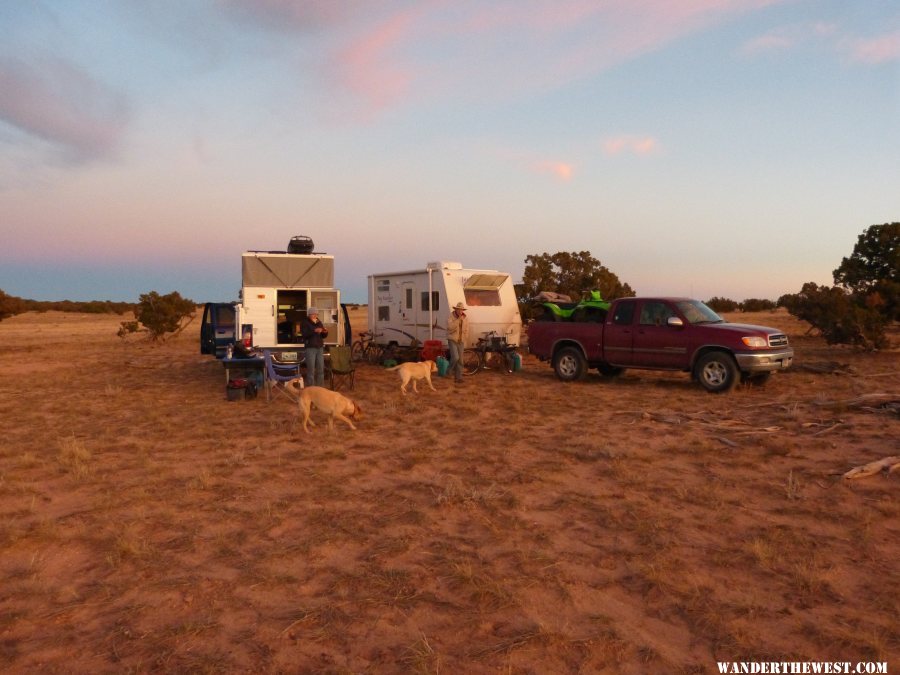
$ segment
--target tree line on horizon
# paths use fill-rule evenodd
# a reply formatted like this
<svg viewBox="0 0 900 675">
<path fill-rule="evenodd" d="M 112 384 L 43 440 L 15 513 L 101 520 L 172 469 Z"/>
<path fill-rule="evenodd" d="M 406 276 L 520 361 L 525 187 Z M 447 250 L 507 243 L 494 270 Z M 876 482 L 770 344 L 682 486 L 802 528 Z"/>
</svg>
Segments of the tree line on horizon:
<svg viewBox="0 0 900 675">
<path fill-rule="evenodd" d="M 40 301 L 16 297 L 6 293 L 0 288 L 0 321 L 6 318 L 31 311 L 41 313 L 51 311 L 97 314 L 121 314 L 133 310 L 136 303 L 93 300 L 94 301 L 72 301 L 68 300 L 52 301 Z"/>
<path fill-rule="evenodd" d="M 798 293 L 782 295 L 777 301 L 753 298 L 738 302 L 727 298 L 713 297 L 706 302 L 716 312 L 743 312 L 766 311 L 781 307 L 819 330 L 829 344 L 851 344 L 871 351 L 886 346 L 886 327 L 900 320 L 900 222 L 869 226 L 859 237 L 850 256 L 844 257 L 839 267 L 833 271 L 834 286 L 820 286 L 813 282 L 806 282 Z M 579 298 L 588 291 L 598 291 L 605 300 L 636 296 L 634 290 L 588 251 L 532 254 L 526 256 L 522 282 L 514 286 L 524 319 L 530 318 L 534 299 L 544 290 Z M 197 304 L 175 292 L 162 296 L 155 291 L 141 295 L 137 303 L 102 301 L 77 302 L 69 301 L 34 301 L 11 296 L 0 290 L 0 320 L 29 311 L 53 311 L 120 314 L 131 311 L 137 320 L 123 323 L 119 335 L 137 332 L 142 325 L 155 340 L 170 332 L 180 333 L 186 325 L 184 319 L 193 317 Z"/>
</svg>

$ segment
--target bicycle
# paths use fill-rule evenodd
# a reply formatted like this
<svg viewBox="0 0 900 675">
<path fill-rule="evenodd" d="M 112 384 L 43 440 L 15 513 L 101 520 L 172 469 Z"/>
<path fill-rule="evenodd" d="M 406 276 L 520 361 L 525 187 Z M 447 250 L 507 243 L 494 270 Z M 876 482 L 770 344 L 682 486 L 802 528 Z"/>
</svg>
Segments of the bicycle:
<svg viewBox="0 0 900 675">
<path fill-rule="evenodd" d="M 482 370 L 497 370 L 504 373 L 510 373 L 514 371 L 515 357 L 517 346 L 507 343 L 506 337 L 498 335 L 496 331 L 486 331 L 483 338 L 479 338 L 475 347 L 464 349 L 462 359 L 463 375 L 473 375 Z"/>
<path fill-rule="evenodd" d="M 364 361 L 370 364 L 378 364 L 382 357 L 384 352 L 383 347 L 374 342 L 376 335 L 371 331 L 367 330 L 359 333 L 359 340 L 353 342 L 351 349 L 351 361 L 358 362 Z"/>
</svg>

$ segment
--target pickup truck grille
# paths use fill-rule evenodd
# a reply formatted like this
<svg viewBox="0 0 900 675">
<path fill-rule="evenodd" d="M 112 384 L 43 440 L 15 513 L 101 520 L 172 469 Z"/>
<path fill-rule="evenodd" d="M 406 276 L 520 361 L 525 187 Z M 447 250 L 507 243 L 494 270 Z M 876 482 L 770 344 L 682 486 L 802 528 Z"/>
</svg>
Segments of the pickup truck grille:
<svg viewBox="0 0 900 675">
<path fill-rule="evenodd" d="M 770 347 L 783 347 L 788 345 L 788 337 L 784 334 L 773 334 L 775 335 L 770 335 L 768 339 Z"/>
</svg>

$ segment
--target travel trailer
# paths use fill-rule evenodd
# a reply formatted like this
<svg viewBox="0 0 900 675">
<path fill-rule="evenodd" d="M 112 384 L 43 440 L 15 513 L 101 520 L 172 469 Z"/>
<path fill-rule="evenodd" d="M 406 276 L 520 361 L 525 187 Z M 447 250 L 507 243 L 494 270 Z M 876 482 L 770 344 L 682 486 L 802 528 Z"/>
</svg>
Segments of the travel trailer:
<svg viewBox="0 0 900 675">
<path fill-rule="evenodd" d="M 301 253 L 274 251 L 248 251 L 242 254 L 242 284 L 239 303 L 206 303 L 201 328 L 201 352 L 222 357 L 230 344 L 240 340 L 253 347 L 285 351 L 304 346 L 299 327 L 310 306 L 318 309 L 320 319 L 328 329 L 327 346 L 348 344 L 349 322 L 340 301 L 340 291 L 334 288 L 334 256 L 312 252 L 312 241 L 304 237 L 294 237 L 287 251 L 306 251 Z M 306 246 L 297 240 L 308 240 Z"/>
<path fill-rule="evenodd" d="M 466 306 L 469 325 L 468 346 L 474 346 L 486 332 L 495 331 L 498 336 L 506 337 L 508 343 L 519 345 L 522 325 L 511 274 L 494 270 L 465 269 L 459 262 L 429 262 L 424 269 L 369 275 L 368 280 L 368 329 L 373 333 L 375 343 L 384 346 L 394 345 L 407 346 L 414 340 L 423 343 L 427 340 L 440 340 L 446 345 L 447 320 L 452 307 L 460 301 Z"/>
</svg>

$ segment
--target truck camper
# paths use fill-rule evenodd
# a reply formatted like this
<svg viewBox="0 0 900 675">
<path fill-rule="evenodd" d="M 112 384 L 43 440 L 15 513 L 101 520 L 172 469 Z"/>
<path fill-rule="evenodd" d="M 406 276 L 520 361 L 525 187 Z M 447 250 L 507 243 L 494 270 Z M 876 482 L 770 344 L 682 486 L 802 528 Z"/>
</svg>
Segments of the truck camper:
<svg viewBox="0 0 900 675">
<path fill-rule="evenodd" d="M 349 323 L 345 309 L 340 302 L 340 291 L 334 288 L 334 256 L 313 252 L 312 241 L 305 237 L 293 237 L 287 251 L 246 251 L 241 255 L 242 283 L 239 303 L 209 303 L 205 305 L 201 330 L 201 353 L 212 354 L 220 358 L 225 354 L 228 345 L 240 340 L 249 346 L 284 351 L 302 347 L 301 323 L 309 308 L 317 307 L 320 319 L 329 331 L 325 347 L 348 344 Z M 305 251 L 296 254 L 289 251 Z"/>
<path fill-rule="evenodd" d="M 387 347 L 392 345 L 405 346 L 415 341 L 440 340 L 447 346 L 447 320 L 452 307 L 460 301 L 466 306 L 469 323 L 468 347 L 475 345 L 479 337 L 490 331 L 506 338 L 508 343 L 516 345 L 520 343 L 522 323 L 510 273 L 493 270 L 466 269 L 458 262 L 441 261 L 427 263 L 426 268 L 399 272 L 374 274 L 368 276 L 368 329 L 373 334 L 375 343 Z"/>
</svg>

